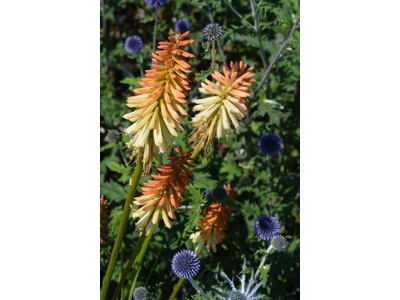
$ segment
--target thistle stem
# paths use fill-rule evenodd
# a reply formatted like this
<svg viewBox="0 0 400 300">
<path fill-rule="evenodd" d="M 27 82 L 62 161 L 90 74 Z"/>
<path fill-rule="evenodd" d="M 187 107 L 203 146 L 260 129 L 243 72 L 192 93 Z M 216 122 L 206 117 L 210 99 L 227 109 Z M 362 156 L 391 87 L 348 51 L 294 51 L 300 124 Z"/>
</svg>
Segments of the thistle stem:
<svg viewBox="0 0 400 300">
<path fill-rule="evenodd" d="M 271 193 L 272 189 L 272 179 L 271 175 L 270 158 L 268 154 L 267 159 L 267 163 L 268 181 L 268 192 Z M 272 211 L 272 199 L 270 194 L 269 196 L 269 215 L 271 215 Z"/>
<path fill-rule="evenodd" d="M 156 46 L 156 42 L 157 26 L 158 20 L 157 9 L 155 9 L 155 14 L 154 18 L 155 18 L 154 24 L 153 39 L 153 53 L 155 52 Z"/>
<path fill-rule="evenodd" d="M 143 232 L 134 250 L 122 275 L 115 291 L 112 299 L 116 299 L 118 296 L 119 291 L 121 290 L 125 280 L 130 271 L 131 267 L 135 260 L 137 255 L 141 249 L 143 243 L 146 237 L 144 233 Z"/>
<path fill-rule="evenodd" d="M 169 300 L 173 300 L 175 298 L 183 283 L 184 279 L 181 278 L 178 282 L 169 298 Z"/>
<path fill-rule="evenodd" d="M 203 290 L 203 289 L 199 287 L 195 281 L 194 282 L 193 278 L 189 278 L 189 280 L 193 286 L 197 291 L 201 293 L 201 294 L 205 299 L 210 300 L 210 299 Z"/>
<path fill-rule="evenodd" d="M 267 68 L 267 64 L 266 55 L 263 46 L 262 41 L 261 34 L 258 23 L 258 13 L 256 13 L 255 7 L 256 5 L 255 0 L 250 0 L 251 7 L 254 20 L 254 29 L 256 32 L 260 47 L 261 57 L 264 69 L 265 68 Z"/>
<path fill-rule="evenodd" d="M 254 280 L 256 280 L 256 279 L 259 274 L 261 269 L 264 265 L 267 257 L 270 252 L 272 251 L 273 247 L 274 246 L 270 245 L 266 252 L 266 253 L 263 257 L 261 262 L 258 268 L 256 274 L 255 272 Z"/>
<path fill-rule="evenodd" d="M 141 77 L 144 77 L 144 73 L 142 65 L 140 58 L 140 54 L 137 53 L 136 55 L 136 59 L 140 69 Z"/>
<path fill-rule="evenodd" d="M 214 73 L 215 70 L 215 40 L 213 40 L 212 43 L 212 67 Z"/>
<path fill-rule="evenodd" d="M 125 232 L 128 221 L 129 212 L 131 203 L 136 191 L 137 186 L 142 172 L 143 167 L 143 163 L 140 161 L 136 166 L 134 173 L 132 177 L 132 181 L 127 195 L 119 228 L 114 246 L 112 252 L 111 256 L 103 282 L 103 285 L 101 291 L 101 300 L 105 300 L 106 298 L 112 275 L 118 257 L 119 249 L 120 249 Z"/>
</svg>

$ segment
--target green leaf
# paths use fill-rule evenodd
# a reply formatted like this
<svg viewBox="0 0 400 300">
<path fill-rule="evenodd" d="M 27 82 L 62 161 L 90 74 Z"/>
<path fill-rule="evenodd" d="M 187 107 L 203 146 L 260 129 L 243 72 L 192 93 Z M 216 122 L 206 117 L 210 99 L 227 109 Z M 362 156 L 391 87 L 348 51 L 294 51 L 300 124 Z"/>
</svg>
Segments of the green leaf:
<svg viewBox="0 0 400 300">
<path fill-rule="evenodd" d="M 139 88 L 141 87 L 139 83 L 137 82 L 141 79 L 139 77 L 139 79 L 132 77 L 126 77 L 126 78 L 120 81 L 120 83 L 126 84 L 132 86 L 136 87 L 134 88 Z"/>
<path fill-rule="evenodd" d="M 111 161 L 107 161 L 107 166 L 110 170 L 115 172 L 121 174 L 121 177 L 117 180 L 123 183 L 125 183 L 129 180 L 132 168 L 131 166 L 127 166 L 127 167 L 121 164 Z"/>
<path fill-rule="evenodd" d="M 115 143 L 109 143 L 105 145 L 100 148 L 100 152 L 102 152 L 108 149 L 115 147 L 117 144 Z"/>
<path fill-rule="evenodd" d="M 218 182 L 217 180 L 214 180 L 210 178 L 212 176 L 208 173 L 194 173 L 193 181 L 192 181 L 194 186 L 198 188 L 208 189 L 212 190 L 213 189 L 217 186 Z"/>
<path fill-rule="evenodd" d="M 197 82 L 204 81 L 210 74 L 211 76 L 212 70 L 211 68 L 207 70 L 201 70 L 201 72 L 200 73 L 196 73 L 195 76 Z"/>
<path fill-rule="evenodd" d="M 103 195 L 110 200 L 112 200 L 118 202 L 118 203 L 125 199 L 127 194 L 127 190 L 122 186 L 116 182 L 112 180 L 111 181 L 102 183 L 100 187 L 100 191 L 102 195 Z"/>
</svg>

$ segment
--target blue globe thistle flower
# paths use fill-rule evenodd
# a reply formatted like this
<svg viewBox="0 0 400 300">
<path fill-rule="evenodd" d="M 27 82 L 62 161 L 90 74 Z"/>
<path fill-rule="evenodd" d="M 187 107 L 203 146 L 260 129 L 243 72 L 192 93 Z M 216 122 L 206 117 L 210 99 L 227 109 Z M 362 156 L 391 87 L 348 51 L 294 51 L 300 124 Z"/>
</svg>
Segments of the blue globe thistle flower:
<svg viewBox="0 0 400 300">
<path fill-rule="evenodd" d="M 275 250 L 275 251 L 280 252 L 284 251 L 286 249 L 287 245 L 287 240 L 281 235 L 277 235 L 273 237 L 271 241 L 271 244 Z"/>
<path fill-rule="evenodd" d="M 207 198 L 208 197 L 210 193 L 210 189 L 205 189 L 203 194 L 203 198 Z"/>
<path fill-rule="evenodd" d="M 262 285 L 263 281 L 261 281 L 254 286 L 255 282 L 254 277 L 254 273 L 252 273 L 249 282 L 246 288 L 246 274 L 242 274 L 242 278 L 239 278 L 241 282 L 240 288 L 236 289 L 234 283 L 234 279 L 230 280 L 226 274 L 223 271 L 219 274 L 226 280 L 229 285 L 231 289 L 229 295 L 224 294 L 215 289 L 211 289 L 220 296 L 226 299 L 233 300 L 249 300 L 266 299 L 266 295 L 261 295 L 255 296 L 256 292 Z M 242 270 L 245 271 L 246 269 L 246 262 L 244 261 Z"/>
<path fill-rule="evenodd" d="M 209 23 L 205 28 L 203 32 L 204 32 L 204 35 L 207 41 L 211 42 L 220 39 L 224 31 L 222 30 L 222 26 L 219 25 L 219 23 Z"/>
<path fill-rule="evenodd" d="M 150 296 L 148 290 L 144 287 L 139 287 L 135 289 L 133 293 L 133 299 L 136 300 L 147 300 L 149 297 Z"/>
<path fill-rule="evenodd" d="M 259 148 L 263 154 L 268 155 L 274 155 L 278 153 L 281 148 L 281 139 L 276 134 L 272 133 L 267 133 L 261 137 L 258 143 Z"/>
<path fill-rule="evenodd" d="M 139 52 L 143 47 L 143 43 L 141 38 L 138 36 L 135 35 L 128 37 L 125 42 L 125 48 L 127 52 L 131 54 L 135 54 Z"/>
<path fill-rule="evenodd" d="M 179 278 L 188 279 L 193 277 L 197 274 L 200 269 L 200 260 L 197 255 L 193 251 L 189 250 L 184 250 L 175 254 L 172 260 L 172 269 L 175 275 Z"/>
<path fill-rule="evenodd" d="M 228 194 L 226 190 L 223 186 L 217 186 L 217 187 L 213 189 L 212 193 L 212 197 L 215 201 L 219 202 L 223 202 L 227 199 L 228 195 Z"/>
<path fill-rule="evenodd" d="M 156 9 L 165 5 L 167 1 L 168 0 L 145 0 L 145 3 L 150 6 L 154 9 Z"/>
<path fill-rule="evenodd" d="M 189 21 L 185 19 L 180 19 L 176 22 L 175 29 L 176 31 L 182 34 L 188 31 L 189 31 L 190 25 Z"/>
<path fill-rule="evenodd" d="M 272 238 L 278 234 L 280 230 L 280 226 L 281 228 L 279 221 L 275 218 L 276 217 L 263 215 L 259 217 L 255 223 L 255 231 L 258 236 L 263 240 L 268 240 Z"/>
</svg>

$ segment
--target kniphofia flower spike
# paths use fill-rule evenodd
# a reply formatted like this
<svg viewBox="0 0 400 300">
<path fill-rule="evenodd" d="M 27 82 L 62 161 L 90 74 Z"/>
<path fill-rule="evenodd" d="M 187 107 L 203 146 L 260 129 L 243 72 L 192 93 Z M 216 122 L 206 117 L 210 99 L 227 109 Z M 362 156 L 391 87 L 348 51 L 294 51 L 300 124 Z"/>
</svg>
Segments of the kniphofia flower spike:
<svg viewBox="0 0 400 300">
<path fill-rule="evenodd" d="M 180 155 L 176 157 L 168 157 L 171 163 L 165 164 L 159 169 L 159 174 L 151 176 L 156 180 L 150 180 L 145 183 L 146 187 L 142 187 L 143 195 L 135 198 L 134 204 L 142 206 L 133 213 L 133 218 L 140 218 L 136 225 L 140 229 L 145 230 L 147 236 L 153 227 L 156 233 L 159 229 L 159 222 L 161 217 L 168 228 L 173 227 L 169 219 L 176 219 L 173 208 L 178 209 L 181 205 L 182 193 L 187 192 L 186 187 L 191 181 L 189 177 L 193 175 L 188 168 L 196 166 L 189 162 L 193 160 L 190 156 L 194 149 L 192 149 L 184 154 L 180 146 L 174 150 Z"/>
<path fill-rule="evenodd" d="M 219 202 L 215 202 L 207 207 L 206 211 L 202 213 L 203 219 L 199 221 L 200 231 L 193 233 L 190 237 L 193 243 L 200 242 L 196 247 L 195 252 L 199 255 L 205 243 L 208 252 L 212 249 L 215 254 L 217 251 L 216 245 L 223 242 L 223 240 L 226 236 L 227 223 L 230 221 L 230 217 L 232 210 L 230 207 Z"/>
<path fill-rule="evenodd" d="M 185 99 L 190 89 L 189 84 L 190 81 L 185 74 L 190 73 L 190 65 L 183 57 L 191 58 L 193 55 L 183 50 L 182 47 L 191 44 L 195 40 L 183 40 L 189 33 L 189 31 L 181 35 L 176 34 L 171 28 L 169 35 L 169 42 L 159 42 L 158 48 L 162 49 L 152 54 L 154 63 L 151 70 L 146 70 L 146 76 L 138 83 L 143 87 L 132 90 L 139 95 L 128 97 L 127 107 L 136 108 L 133 112 L 123 115 L 124 118 L 129 120 L 134 123 L 123 131 L 132 137 L 127 144 L 128 149 L 134 147 L 131 158 L 137 156 L 137 162 L 142 160 L 145 173 L 149 172 L 154 158 L 157 158 L 157 146 L 160 152 L 165 152 L 172 146 L 173 142 L 170 135 L 177 136 L 177 130 L 183 130 L 182 125 L 184 121 L 181 116 L 187 115 L 184 104 L 188 103 Z"/>
<path fill-rule="evenodd" d="M 216 137 L 219 139 L 223 137 L 227 137 L 231 131 L 231 123 L 238 129 L 240 120 L 244 118 L 247 107 L 245 101 L 245 97 L 251 96 L 248 92 L 248 88 L 255 79 L 251 78 L 256 74 L 252 73 L 253 67 L 249 67 L 241 62 L 230 63 L 230 68 L 226 65 L 223 66 L 223 74 L 217 71 L 213 72 L 212 76 L 217 82 L 215 83 L 209 80 L 205 79 L 205 83 L 202 82 L 199 91 L 203 94 L 212 96 L 194 101 L 197 105 L 192 109 L 199 112 L 192 120 L 192 124 L 195 129 L 194 133 L 190 141 L 194 143 L 194 148 L 199 146 L 204 149 L 204 155 L 208 154 L 210 146 L 214 141 Z"/>
</svg>

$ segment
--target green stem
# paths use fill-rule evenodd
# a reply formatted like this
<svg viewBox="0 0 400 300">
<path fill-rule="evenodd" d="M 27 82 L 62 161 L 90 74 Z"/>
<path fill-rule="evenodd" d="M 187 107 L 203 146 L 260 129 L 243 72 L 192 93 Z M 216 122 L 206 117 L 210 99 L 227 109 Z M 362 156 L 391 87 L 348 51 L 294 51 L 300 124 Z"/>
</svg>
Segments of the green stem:
<svg viewBox="0 0 400 300">
<path fill-rule="evenodd" d="M 196 158 L 199 153 L 201 149 L 201 144 L 198 144 L 196 148 L 194 150 L 191 156 L 191 158 Z"/>
<path fill-rule="evenodd" d="M 145 254 L 150 241 L 153 235 L 154 231 L 154 227 L 153 226 L 150 233 L 146 238 L 144 232 L 142 233 L 141 240 L 143 239 L 144 240 L 143 244 L 140 249 L 140 252 L 134 265 L 132 276 L 135 278 L 138 273 L 142 263 Z M 128 263 L 127 267 L 125 268 L 124 273 L 113 295 L 112 300 L 113 300 L 117 299 L 119 291 L 122 287 L 123 283 L 127 276 L 135 259 L 134 260 L 133 258 L 132 263 L 130 259 L 131 264 Z M 131 260 L 133 256 L 134 256 L 134 252 L 131 257 Z M 135 247 L 135 251 L 134 251 L 135 253 L 136 249 Z M 136 257 L 137 252 L 135 256 Z"/>
<path fill-rule="evenodd" d="M 212 69 L 214 73 L 215 70 L 215 41 L 212 41 Z"/>
<path fill-rule="evenodd" d="M 269 253 L 272 251 L 273 247 L 274 246 L 270 245 L 266 252 L 266 254 L 264 255 L 262 260 L 258 268 L 256 274 L 255 272 L 254 281 L 255 281 L 260 272 L 261 269 L 264 265 L 266 259 Z"/>
<path fill-rule="evenodd" d="M 153 39 L 153 53 L 155 52 L 156 48 L 156 41 L 157 27 L 158 17 L 157 13 L 157 9 L 155 9 L 155 14 L 154 18 L 155 18 L 154 24 Z"/>
<path fill-rule="evenodd" d="M 204 298 L 207 300 L 211 300 L 210 299 L 205 293 L 202 288 L 197 285 L 197 283 L 192 279 L 194 278 L 189 278 L 189 280 L 193 286 L 203 297 Z"/>
<path fill-rule="evenodd" d="M 136 166 L 134 173 L 132 177 L 132 181 L 127 195 L 125 203 L 122 217 L 118 232 L 111 256 L 104 279 L 103 284 L 101 291 L 101 300 L 106 300 L 106 298 L 112 275 L 118 257 L 119 249 L 120 249 L 127 225 L 131 202 L 134 197 L 139 180 L 140 179 L 143 167 L 143 163 L 139 162 Z"/>
<path fill-rule="evenodd" d="M 175 298 L 183 283 L 184 279 L 180 279 L 174 289 L 172 293 L 169 298 L 169 300 L 173 300 Z"/>
<path fill-rule="evenodd" d="M 145 240 L 146 236 L 145 236 L 144 232 L 143 232 L 130 258 L 126 267 L 125 268 L 117 287 L 113 295 L 113 298 L 111 299 L 116 299 L 118 295 L 118 294 L 122 287 L 127 276 L 128 275 L 132 265 L 134 262 L 137 256 L 137 255 L 141 249 L 142 245 Z"/>
</svg>

